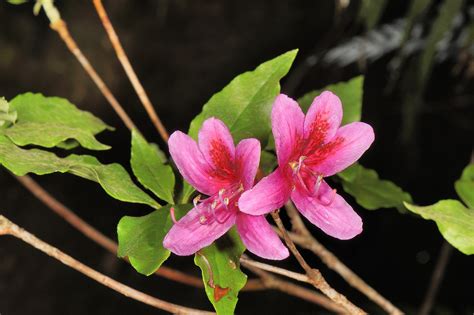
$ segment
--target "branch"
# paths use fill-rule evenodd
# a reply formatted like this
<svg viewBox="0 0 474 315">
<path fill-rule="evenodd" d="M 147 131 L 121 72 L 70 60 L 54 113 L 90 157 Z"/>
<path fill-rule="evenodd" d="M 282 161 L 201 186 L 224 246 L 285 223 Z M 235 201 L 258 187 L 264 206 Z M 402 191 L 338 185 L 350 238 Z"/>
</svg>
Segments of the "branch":
<svg viewBox="0 0 474 315">
<path fill-rule="evenodd" d="M 299 213 L 291 202 L 288 202 L 285 207 L 290 218 L 294 232 L 295 233 L 289 233 L 291 240 L 302 247 L 307 249 L 318 255 L 321 259 L 328 267 L 336 272 L 352 286 L 357 289 L 365 295 L 371 300 L 377 304 L 390 314 L 403 314 L 403 312 L 396 307 L 389 301 L 371 287 L 363 280 L 343 263 L 331 252 L 327 249 L 313 237 L 304 224 Z M 281 232 L 277 230 L 281 237 Z"/>
<path fill-rule="evenodd" d="M 156 112 L 148 96 L 136 74 L 122 46 L 118 36 L 113 27 L 101 0 L 93 0 L 93 3 L 105 29 L 118 58 L 137 94 L 150 119 L 164 141 L 167 142 L 169 138 L 169 135 L 167 131 Z"/>
<path fill-rule="evenodd" d="M 363 310 L 359 308 L 352 303 L 343 295 L 339 293 L 330 286 L 326 281 L 322 275 L 319 270 L 311 268 L 304 259 L 299 252 L 295 245 L 290 238 L 282 222 L 278 212 L 272 212 L 271 214 L 274 220 L 282 234 L 284 240 L 288 247 L 295 257 L 301 266 L 305 271 L 310 281 L 313 286 L 321 291 L 328 297 L 332 300 L 339 305 L 343 307 L 351 314 L 366 314 Z"/>
<path fill-rule="evenodd" d="M 185 307 L 165 301 L 159 299 L 134 289 L 115 280 L 85 265 L 68 255 L 62 252 L 58 249 L 46 243 L 7 219 L 0 214 L 0 235 L 11 235 L 23 241 L 41 251 L 49 256 L 54 258 L 66 265 L 105 286 L 128 297 L 162 310 L 177 314 L 214 314 L 209 312 Z"/>
<path fill-rule="evenodd" d="M 242 256 L 240 259 L 241 264 L 247 268 L 255 267 L 253 268 L 255 268 L 284 276 L 298 281 L 307 283 L 311 283 L 311 282 L 307 275 L 290 271 L 282 268 L 277 267 L 263 263 L 252 260 L 245 256 Z"/>
<path fill-rule="evenodd" d="M 65 43 L 70 51 L 76 58 L 87 73 L 113 108 L 123 122 L 129 130 L 137 129 L 134 123 L 117 100 L 111 92 L 110 90 L 102 79 L 97 73 L 89 61 L 83 54 L 70 34 L 66 24 L 61 18 L 55 22 L 50 24 L 50 27 L 58 33 L 61 38 Z"/>
<path fill-rule="evenodd" d="M 329 310 L 339 314 L 347 313 L 345 309 L 336 304 L 325 296 L 294 284 L 280 279 L 263 270 L 252 266 L 248 265 L 244 266 L 255 274 L 259 276 L 267 288 L 275 289 L 294 296 L 321 306 Z"/>
<path fill-rule="evenodd" d="M 443 279 L 447 264 L 452 253 L 453 247 L 444 239 L 441 248 L 440 253 L 438 257 L 436 265 L 431 278 L 429 286 L 424 298 L 422 305 L 419 310 L 418 315 L 429 315 L 431 310 L 439 289 L 439 287 Z"/>
</svg>

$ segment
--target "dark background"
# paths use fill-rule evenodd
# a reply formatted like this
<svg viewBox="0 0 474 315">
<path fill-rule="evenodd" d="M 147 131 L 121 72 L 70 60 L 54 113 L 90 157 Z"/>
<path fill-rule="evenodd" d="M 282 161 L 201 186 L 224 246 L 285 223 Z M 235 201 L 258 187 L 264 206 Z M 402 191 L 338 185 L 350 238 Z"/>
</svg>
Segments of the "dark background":
<svg viewBox="0 0 474 315">
<path fill-rule="evenodd" d="M 431 204 L 441 199 L 457 198 L 452 185 L 470 159 L 473 142 L 472 80 L 453 74 L 456 58 L 436 65 L 426 90 L 423 107 L 408 141 L 402 141 L 401 130 L 403 119 L 400 106 L 406 97 L 397 86 L 391 93 L 384 92 L 388 78 L 387 65 L 394 54 L 389 54 L 363 68 L 356 64 L 343 67 L 327 65 L 304 69 L 303 65 L 306 57 L 342 42 L 364 30 L 356 24 L 336 33 L 334 1 L 231 1 L 151 0 L 145 1 L 115 0 L 104 3 L 126 50 L 151 99 L 169 131 L 187 130 L 189 123 L 209 98 L 238 74 L 293 48 L 300 48 L 294 67 L 308 71 L 300 80 L 293 77 L 291 92 L 283 82 L 283 90 L 297 97 L 310 90 L 366 73 L 363 118 L 376 129 L 376 142 L 361 161 L 365 166 L 376 169 L 382 178 L 390 179 L 411 193 L 416 204 Z M 92 112 L 118 129 L 99 136 L 102 141 L 113 146 L 112 150 L 98 155 L 102 162 L 118 162 L 128 167 L 130 135 L 55 32 L 50 30 L 44 14 L 34 18 L 31 5 L 12 6 L 2 1 L 0 5 L 0 94 L 9 99 L 22 92 L 30 91 L 67 98 L 81 108 Z M 328 237 L 314 228 L 314 235 L 372 286 L 408 313 L 415 312 L 422 300 L 443 240 L 434 223 L 391 209 L 368 211 L 358 207 L 350 196 L 345 196 L 364 219 L 364 233 L 353 240 L 341 242 Z M 0 239 L 0 314 L 158 314 L 162 312 L 115 293 L 15 239 L 4 237 Z M 120 281 L 158 297 L 191 307 L 212 308 L 203 291 L 152 276 L 147 278 L 84 237 L 34 198 L 4 170 L 0 169 L 0 212 L 37 236 L 96 269 Z M 148 119 L 115 56 L 96 14 L 91 1 L 57 1 L 62 14 L 79 45 L 146 136 L 164 146 Z M 116 223 L 123 215 L 144 215 L 149 209 L 112 200 L 94 183 L 66 175 L 50 175 L 36 179 L 58 198 L 91 224 L 116 240 Z M 474 259 L 454 250 L 432 314 L 472 314 L 474 310 Z M 308 314 L 325 313 L 316 306 L 273 290 L 255 293 L 241 293 L 236 313 Z M 321 270 L 331 285 L 372 314 L 382 312 L 314 257 L 310 263 Z M 391 1 L 381 22 L 389 22 L 406 14 L 408 2 Z M 198 275 L 191 258 L 171 258 L 167 264 Z M 343 18 L 354 19 L 358 1 L 352 1 Z M 293 270 L 300 270 L 293 258 L 278 264 Z"/>
</svg>

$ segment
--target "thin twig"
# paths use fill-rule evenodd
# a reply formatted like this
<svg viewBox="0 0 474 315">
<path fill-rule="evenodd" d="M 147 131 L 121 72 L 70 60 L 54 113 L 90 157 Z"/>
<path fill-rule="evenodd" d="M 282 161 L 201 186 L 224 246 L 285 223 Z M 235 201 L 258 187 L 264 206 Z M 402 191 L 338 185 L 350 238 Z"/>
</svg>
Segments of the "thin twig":
<svg viewBox="0 0 474 315">
<path fill-rule="evenodd" d="M 288 278 L 307 283 L 311 283 L 307 275 L 291 271 L 281 268 L 263 263 L 252 260 L 244 256 L 240 258 L 240 262 L 245 268 L 254 267 L 266 271 L 276 274 L 284 276 Z"/>
<path fill-rule="evenodd" d="M 342 262 L 331 252 L 313 237 L 304 224 L 299 213 L 292 203 L 288 202 L 285 207 L 290 218 L 294 233 L 289 233 L 291 240 L 300 246 L 309 250 L 320 257 L 323 262 L 331 269 L 338 273 L 343 279 L 370 299 L 381 307 L 390 314 L 394 314 L 399 315 L 404 313 L 393 305 L 390 301 L 385 298 L 370 286 Z M 279 230 L 276 231 L 282 236 Z"/>
<path fill-rule="evenodd" d="M 432 308 L 436 298 L 441 283 L 443 279 L 446 268 L 453 250 L 453 248 L 448 242 L 444 240 L 437 260 L 435 268 L 432 275 L 428 289 L 426 293 L 422 304 L 418 313 L 418 315 L 426 315 L 430 314 Z"/>
<path fill-rule="evenodd" d="M 311 290 L 301 287 L 290 282 L 282 280 L 279 278 L 261 269 L 249 265 L 245 267 L 261 278 L 267 288 L 270 288 L 278 290 L 288 294 L 290 291 L 292 295 L 321 306 L 329 310 L 339 314 L 344 314 L 348 312 L 345 309 L 335 303 L 323 295 L 315 292 Z"/>
<path fill-rule="evenodd" d="M 351 314 L 367 314 L 363 310 L 356 306 L 352 303 L 343 295 L 339 293 L 330 286 L 326 281 L 322 275 L 319 270 L 310 267 L 300 253 L 293 242 L 290 238 L 282 222 L 278 212 L 272 212 L 271 214 L 277 226 L 282 233 L 284 241 L 299 263 L 306 273 L 313 286 L 318 289 L 337 304 L 343 307 Z"/>
<path fill-rule="evenodd" d="M 66 23 L 61 19 L 51 23 L 50 27 L 58 33 L 61 38 L 65 43 L 70 51 L 76 58 L 87 73 L 113 108 L 123 122 L 129 130 L 137 129 L 134 123 L 114 96 L 103 80 L 97 73 L 87 58 L 85 57 L 73 38 L 70 34 Z"/>
<path fill-rule="evenodd" d="M 93 0 L 93 3 L 105 29 L 118 58 L 126 73 L 142 104 L 155 127 L 164 141 L 167 142 L 169 138 L 169 135 L 167 131 L 156 112 L 148 96 L 136 74 L 125 52 L 117 34 L 111 23 L 101 0 Z"/>
<path fill-rule="evenodd" d="M 64 264 L 105 286 L 128 297 L 162 310 L 177 314 L 212 314 L 214 313 L 186 307 L 171 303 L 154 297 L 139 291 L 121 283 L 87 266 L 56 248 L 39 239 L 30 233 L 13 223 L 0 214 L 0 235 L 11 235 L 25 242 L 51 257 L 55 258 Z"/>
</svg>

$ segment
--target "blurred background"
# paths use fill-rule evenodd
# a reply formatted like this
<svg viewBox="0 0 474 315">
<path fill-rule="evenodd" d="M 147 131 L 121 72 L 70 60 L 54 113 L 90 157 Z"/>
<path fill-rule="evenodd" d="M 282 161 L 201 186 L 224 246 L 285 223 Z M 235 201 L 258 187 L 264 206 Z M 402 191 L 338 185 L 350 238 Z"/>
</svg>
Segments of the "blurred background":
<svg viewBox="0 0 474 315">
<path fill-rule="evenodd" d="M 382 179 L 390 179 L 412 194 L 415 203 L 422 205 L 432 204 L 441 199 L 457 198 L 453 184 L 469 161 L 473 147 L 474 5 L 472 1 L 451 0 L 377 1 L 373 0 L 269 1 L 114 0 L 103 2 L 135 68 L 155 107 L 169 131 L 185 130 L 206 101 L 238 74 L 293 48 L 301 49 L 293 67 L 283 82 L 283 91 L 295 98 L 311 90 L 365 73 L 363 119 L 374 127 L 377 140 L 361 161 L 363 165 L 377 170 Z M 18 6 L 0 1 L 0 94 L 8 99 L 27 91 L 65 97 L 82 109 L 89 110 L 117 129 L 99 136 L 101 141 L 113 146 L 112 150 L 98 155 L 102 162 L 119 162 L 128 168 L 130 135 L 75 59 L 49 25 L 43 13 L 34 18 L 31 3 Z M 358 207 L 350 196 L 344 195 L 364 220 L 364 233 L 353 240 L 342 242 L 328 237 L 314 227 L 314 235 L 374 288 L 408 313 L 416 313 L 423 299 L 443 241 L 435 224 L 392 209 L 369 211 Z M 162 312 L 115 293 L 14 239 L 3 236 L 0 240 L 0 314 L 158 314 Z M 49 243 L 113 278 L 158 297 L 187 306 L 212 309 L 203 291 L 153 276 L 147 278 L 84 237 L 34 198 L 5 169 L 0 169 L 0 212 Z M 148 138 L 165 147 L 147 117 L 115 56 L 91 1 L 57 1 L 57 5 L 73 36 L 114 93 Z M 115 240 L 118 220 L 125 215 L 143 215 L 149 212 L 148 208 L 117 202 L 105 195 L 94 183 L 70 176 L 51 175 L 36 179 L 46 188 L 88 222 Z M 472 314 L 474 310 L 474 258 L 453 250 L 432 314 Z M 325 314 L 318 306 L 273 291 L 240 293 L 237 314 Z M 311 264 L 322 271 L 329 283 L 358 305 L 374 314 L 382 313 L 380 309 L 327 268 L 316 258 L 310 258 Z M 199 274 L 191 258 L 172 257 L 168 263 L 190 273 Z M 298 272 L 299 267 L 293 258 L 278 264 Z"/>
</svg>

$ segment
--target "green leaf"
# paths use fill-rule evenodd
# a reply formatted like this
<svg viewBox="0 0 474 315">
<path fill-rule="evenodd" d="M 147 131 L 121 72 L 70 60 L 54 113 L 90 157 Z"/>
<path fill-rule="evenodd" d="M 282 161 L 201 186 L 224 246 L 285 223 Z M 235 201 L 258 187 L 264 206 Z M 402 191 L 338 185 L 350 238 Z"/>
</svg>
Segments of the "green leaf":
<svg viewBox="0 0 474 315">
<path fill-rule="evenodd" d="M 0 127 L 5 126 L 3 125 L 8 126 L 5 124 L 15 123 L 17 119 L 17 115 L 16 111 L 15 111 L 10 108 L 10 104 L 6 100 L 4 97 L 0 97 Z"/>
<path fill-rule="evenodd" d="M 216 310 L 217 314 L 233 314 L 238 300 L 238 293 L 243 288 L 247 281 L 247 277 L 240 269 L 240 258 L 245 248 L 234 228 L 225 235 L 211 245 L 199 251 L 195 256 L 195 264 L 201 268 L 206 294 Z"/>
<path fill-rule="evenodd" d="M 164 163 L 157 147 L 150 144 L 135 130 L 132 132 L 131 157 L 131 163 L 132 169 L 139 182 L 145 187 L 153 192 L 158 197 L 172 204 L 174 203 L 173 196 L 175 181 L 175 177 L 172 168 Z"/>
<path fill-rule="evenodd" d="M 236 142 L 242 139 L 252 137 L 258 138 L 264 147 L 271 129 L 270 118 L 271 107 L 274 100 L 280 91 L 280 86 L 279 82 L 288 72 L 297 54 L 297 50 L 292 50 L 273 59 L 262 64 L 253 71 L 247 72 L 240 75 L 235 78 L 221 91 L 213 95 L 209 101 L 205 104 L 202 111 L 191 123 L 189 131 L 189 135 L 196 139 L 199 130 L 202 124 L 207 118 L 214 117 L 221 119 L 229 128 Z"/>
<path fill-rule="evenodd" d="M 18 126 L 14 126 L 13 131 L 8 131 L 7 136 L 18 145 L 25 145 L 32 144 L 47 147 L 58 146 L 64 148 L 69 146 L 63 144 L 70 140 L 74 140 L 86 148 L 96 150 L 102 150 L 110 148 L 97 141 L 94 136 L 106 129 L 112 129 L 99 119 L 88 112 L 82 111 L 65 99 L 57 97 L 46 97 L 41 94 L 26 93 L 17 96 L 11 102 L 11 108 L 17 111 L 18 115 Z"/>
<path fill-rule="evenodd" d="M 111 147 L 103 144 L 96 140 L 93 134 L 82 129 L 69 127 L 65 124 L 51 123 L 50 124 L 30 122 L 20 122 L 2 132 L 12 141 L 19 146 L 32 145 L 36 145 L 49 148 L 57 146 L 63 148 L 71 148 L 67 144 L 69 139 L 74 139 L 78 142 L 75 142 L 73 147 L 78 144 L 87 149 L 94 150 L 107 150 Z"/>
<path fill-rule="evenodd" d="M 460 202 L 456 200 L 442 200 L 433 205 L 422 207 L 406 203 L 404 204 L 409 210 L 422 216 L 423 218 L 435 221 L 443 237 L 453 246 L 465 254 L 470 255 L 474 253 L 474 212 L 472 209 L 468 209 Z"/>
<path fill-rule="evenodd" d="M 194 187 L 190 185 L 187 181 L 183 179 L 183 185 L 179 200 L 179 203 L 182 204 L 188 203 L 190 198 L 193 194 L 195 191 Z"/>
<path fill-rule="evenodd" d="M 470 164 L 464 169 L 460 179 L 455 182 L 455 189 L 457 193 L 461 199 L 467 206 L 469 208 L 474 210 L 474 164 Z"/>
<path fill-rule="evenodd" d="M 342 180 L 342 185 L 345 191 L 354 197 L 359 205 L 369 210 L 375 210 L 381 208 L 390 208 L 395 207 L 402 211 L 404 210 L 403 203 L 404 201 L 411 202 L 411 196 L 391 181 L 379 179 L 378 174 L 374 170 L 366 168 L 359 164 L 355 164 L 342 172 L 338 173 L 338 177 Z"/>
<path fill-rule="evenodd" d="M 11 171 L 16 175 L 21 176 L 31 173 L 42 175 L 58 172 L 63 173 L 70 173 L 99 183 L 106 192 L 113 198 L 126 202 L 146 204 L 154 208 L 160 208 L 159 204 L 134 184 L 126 170 L 118 163 L 103 165 L 95 157 L 84 155 L 71 155 L 65 158 L 61 158 L 50 152 L 37 149 L 23 149 L 17 146 L 7 138 L 0 135 L 0 164 Z"/>
<path fill-rule="evenodd" d="M 145 216 L 137 217 L 126 216 L 121 219 L 117 227 L 118 239 L 118 257 L 128 257 L 133 267 L 140 273 L 148 276 L 155 272 L 167 260 L 170 255 L 169 251 L 163 247 L 163 241 L 165 236 L 173 225 L 170 215 L 170 211 L 171 205 L 168 205 Z M 174 206 L 177 220 L 189 211 L 192 207 L 191 205 Z"/>
<path fill-rule="evenodd" d="M 261 153 L 260 160 L 260 168 L 265 175 L 267 175 L 273 171 L 276 167 L 278 164 L 276 156 L 272 153 L 266 151 L 262 151 Z"/>
<path fill-rule="evenodd" d="M 338 96 L 341 100 L 343 107 L 343 117 L 342 124 L 344 125 L 351 122 L 360 121 L 361 117 L 363 94 L 363 88 L 364 76 L 358 76 L 346 82 L 342 82 L 330 85 L 322 89 L 309 92 L 297 100 L 304 112 L 308 110 L 315 97 L 322 93 L 324 91 L 329 90 Z"/>
</svg>

